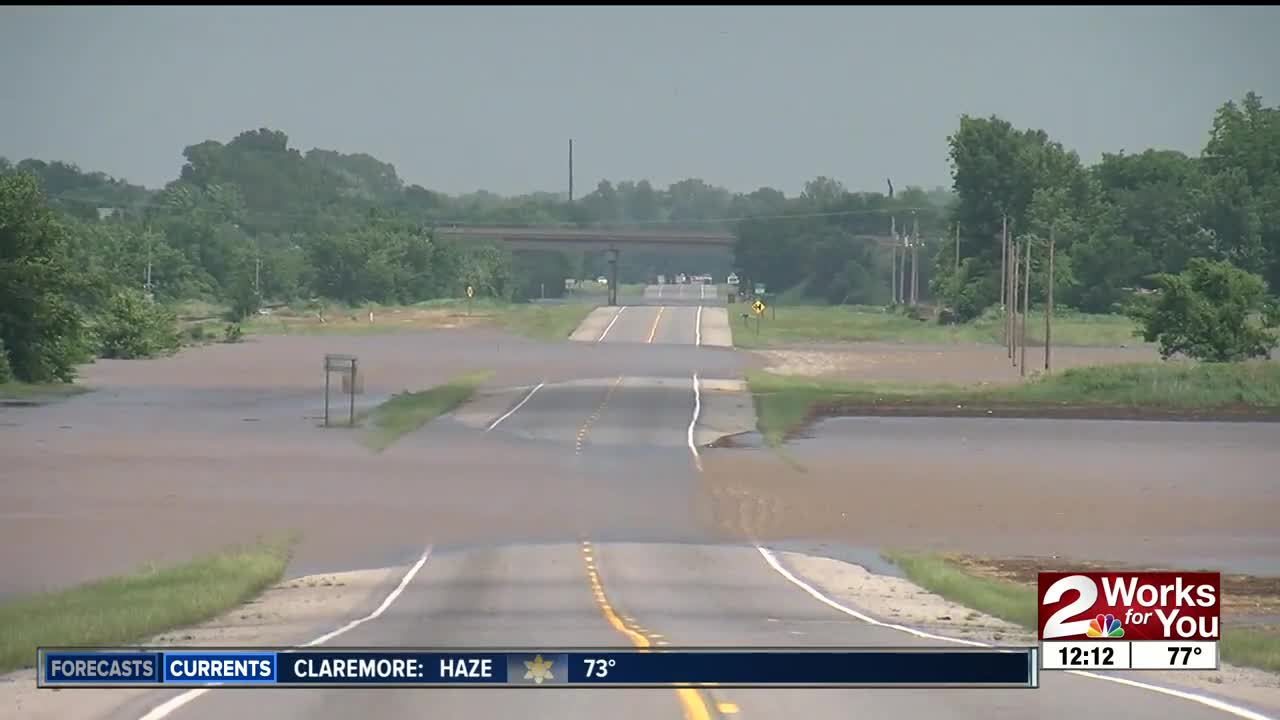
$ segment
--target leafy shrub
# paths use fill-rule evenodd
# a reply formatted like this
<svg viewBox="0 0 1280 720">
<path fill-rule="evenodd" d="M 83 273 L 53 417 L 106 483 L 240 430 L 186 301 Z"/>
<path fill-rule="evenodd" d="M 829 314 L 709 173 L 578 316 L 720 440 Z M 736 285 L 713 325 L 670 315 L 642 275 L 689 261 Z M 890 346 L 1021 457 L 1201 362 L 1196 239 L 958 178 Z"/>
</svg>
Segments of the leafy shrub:
<svg viewBox="0 0 1280 720">
<path fill-rule="evenodd" d="M 1182 273 L 1155 275 L 1158 294 L 1135 302 L 1128 312 L 1140 325 L 1142 336 L 1149 342 L 1158 342 L 1161 355 L 1166 358 L 1178 353 L 1194 359 L 1214 362 L 1229 362 L 1268 356 L 1279 340 L 1273 329 L 1280 325 L 1280 311 L 1269 297 L 1263 277 L 1238 268 L 1228 262 L 1194 257 Z"/>
<path fill-rule="evenodd" d="M 121 287 L 110 297 L 97 321 L 94 329 L 98 342 L 99 354 L 106 358 L 132 359 L 153 357 L 175 351 L 180 344 L 175 315 L 172 310 L 154 302 L 139 290 Z"/>
</svg>

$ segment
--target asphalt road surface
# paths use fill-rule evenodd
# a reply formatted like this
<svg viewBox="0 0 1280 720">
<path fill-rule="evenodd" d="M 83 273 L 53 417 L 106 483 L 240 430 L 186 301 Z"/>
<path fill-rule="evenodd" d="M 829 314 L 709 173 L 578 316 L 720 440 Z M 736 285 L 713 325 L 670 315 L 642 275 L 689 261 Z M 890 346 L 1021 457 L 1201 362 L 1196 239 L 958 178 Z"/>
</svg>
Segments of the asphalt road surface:
<svg viewBox="0 0 1280 720">
<path fill-rule="evenodd" d="M 386 613 L 328 643 L 341 646 L 624 646 L 633 645 L 787 646 L 938 645 L 867 623 L 818 601 L 772 567 L 755 547 L 611 540 L 594 537 L 575 542 L 437 548 Z M 593 690 L 232 690 L 207 692 L 168 713 L 152 713 L 147 719 L 222 720 L 229 718 L 271 718 L 275 720 L 331 720 L 422 717 L 621 718 L 941 718 L 1107 718 L 1137 720 L 1222 718 L 1228 715 L 1192 702 L 1118 684 L 1048 672 L 1039 690 Z M 698 471 L 686 437 L 696 402 L 693 376 L 654 381 L 622 377 L 546 387 L 486 435 L 499 454 L 505 443 L 533 443 L 579 463 L 578 467 L 621 496 L 670 491 L 698 483 Z M 666 305 L 666 287 L 661 305 L 627 308 L 605 342 L 647 343 L 661 334 L 669 342 L 692 343 L 696 307 Z M 136 720 L 179 691 L 150 693 L 117 715 Z M 671 506 L 673 514 L 690 512 L 690 508 Z M 633 472 L 612 472 L 625 465 Z"/>
</svg>

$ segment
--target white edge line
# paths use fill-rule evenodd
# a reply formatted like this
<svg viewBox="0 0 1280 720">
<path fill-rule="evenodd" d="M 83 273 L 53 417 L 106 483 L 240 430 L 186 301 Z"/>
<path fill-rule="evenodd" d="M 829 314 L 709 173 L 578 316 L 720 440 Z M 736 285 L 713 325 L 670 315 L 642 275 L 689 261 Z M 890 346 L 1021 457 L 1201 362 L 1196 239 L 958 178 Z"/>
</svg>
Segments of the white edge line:
<svg viewBox="0 0 1280 720">
<path fill-rule="evenodd" d="M 389 608 L 400 595 L 429 558 L 432 548 L 428 546 L 418 560 L 405 574 L 398 585 L 384 600 L 381 605 L 367 616 L 352 621 L 334 631 L 297 647 L 309 647 L 321 644 L 378 617 Z M 152 709 L 140 718 L 140 720 L 162 720 L 180 708 L 208 692 L 213 688 L 200 688 L 187 691 Z"/>
<path fill-rule="evenodd" d="M 540 383 L 533 388 L 528 393 L 523 399 L 506 413 L 494 421 L 486 428 L 485 432 L 492 430 L 499 424 L 520 409 L 524 404 L 528 402 L 531 397 L 546 383 Z"/>
<path fill-rule="evenodd" d="M 596 342 L 598 343 L 603 341 L 622 313 L 626 308 L 626 306 L 620 306 L 610 323 L 606 327 Z"/>
<path fill-rule="evenodd" d="M 693 414 L 687 430 L 687 442 L 698 471 L 702 471 L 702 466 L 699 454 L 694 439 L 694 435 L 695 427 L 699 417 L 701 408 L 701 404 L 699 383 L 697 374 L 695 372 L 692 377 L 692 381 L 695 399 L 695 404 Z"/>
<path fill-rule="evenodd" d="M 841 612 L 873 625 L 901 631 L 921 638 L 979 647 L 995 647 L 986 643 L 936 635 L 905 626 L 883 622 L 845 606 L 829 598 L 793 574 L 781 565 L 772 551 L 760 546 L 755 546 L 768 564 L 786 579 L 819 601 Z M 1270 720 L 1274 719 L 1243 707 L 1236 706 L 1214 698 L 1123 678 L 1108 676 L 1086 671 L 1067 670 L 1066 673 L 1125 685 L 1191 701 L 1248 720 Z"/>
<path fill-rule="evenodd" d="M 695 330 L 695 346 L 700 346 L 701 342 L 701 322 L 703 310 L 703 306 L 699 305 L 697 311 Z"/>
</svg>

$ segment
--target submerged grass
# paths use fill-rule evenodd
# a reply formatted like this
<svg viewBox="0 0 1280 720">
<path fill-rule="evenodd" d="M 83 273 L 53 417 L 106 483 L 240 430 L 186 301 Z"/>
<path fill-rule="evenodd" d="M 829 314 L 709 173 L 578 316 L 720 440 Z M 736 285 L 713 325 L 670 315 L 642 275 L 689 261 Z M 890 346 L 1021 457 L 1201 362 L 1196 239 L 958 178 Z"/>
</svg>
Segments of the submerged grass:
<svg viewBox="0 0 1280 720">
<path fill-rule="evenodd" d="M 1182 362 L 1140 363 L 1075 368 L 1011 386 L 981 387 L 854 382 L 822 378 L 780 375 L 754 370 L 746 373 L 754 399 L 760 429 L 770 443 L 776 444 L 819 414 L 835 415 L 875 407 L 936 407 L 966 405 L 1033 410 L 1059 408 L 1208 412 L 1217 411 L 1280 415 L 1280 362 L 1252 361 L 1241 363 L 1219 364 Z"/>
<path fill-rule="evenodd" d="M 421 391 L 399 393 L 367 413 L 368 429 L 364 436 L 365 445 L 378 452 L 384 450 L 405 434 L 419 429 L 431 420 L 456 408 L 466 402 L 489 376 L 489 372 L 478 372 L 461 376 L 443 384 Z"/>
<path fill-rule="evenodd" d="M 109 578 L 62 590 L 19 597 L 0 605 L 0 673 L 34 665 L 38 646 L 115 646 L 135 642 L 166 631 L 203 622 L 249 600 L 279 580 L 289 559 L 289 544 L 282 540 L 215 553 L 175 566 L 146 569 L 135 574 Z"/>
</svg>

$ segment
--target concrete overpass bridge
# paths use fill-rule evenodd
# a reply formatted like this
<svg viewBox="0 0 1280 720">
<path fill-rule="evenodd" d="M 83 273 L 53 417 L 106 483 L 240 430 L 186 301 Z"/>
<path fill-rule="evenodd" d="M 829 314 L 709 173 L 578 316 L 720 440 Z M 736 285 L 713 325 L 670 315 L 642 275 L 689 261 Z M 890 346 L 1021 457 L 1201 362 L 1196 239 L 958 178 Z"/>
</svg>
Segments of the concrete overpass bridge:
<svg viewBox="0 0 1280 720">
<path fill-rule="evenodd" d="M 709 250 L 731 253 L 736 239 L 733 234 L 725 231 L 661 230 L 647 230 L 600 227 L 593 228 L 541 226 L 475 226 L 453 225 L 435 227 L 435 233 L 443 238 L 499 241 L 514 249 L 573 250 L 604 250 L 608 252 L 610 286 L 609 305 L 617 305 L 617 258 L 622 249 L 660 249 L 666 252 L 705 252 Z M 889 235 L 859 235 L 854 239 L 873 243 L 887 250 L 896 246 L 902 249 L 895 253 L 895 266 L 899 253 L 906 254 L 902 236 L 895 238 Z"/>
<path fill-rule="evenodd" d="M 515 249 L 542 249 L 565 250 L 642 248 L 646 249 L 687 250 L 716 250 L 731 251 L 736 238 L 731 233 L 720 231 L 715 232 L 676 230 L 640 230 L 634 229 L 527 226 L 519 227 L 441 226 L 435 229 L 441 237 L 501 241 Z"/>
<path fill-rule="evenodd" d="M 500 241 L 513 249 L 569 250 L 604 250 L 608 252 L 609 272 L 609 305 L 617 305 L 617 262 L 619 253 L 624 249 L 637 250 L 659 249 L 665 252 L 719 251 L 729 255 L 736 240 L 732 233 L 682 230 L 642 230 L 634 229 L 527 226 L 521 227 L 439 226 L 434 231 L 444 238 Z"/>
</svg>

